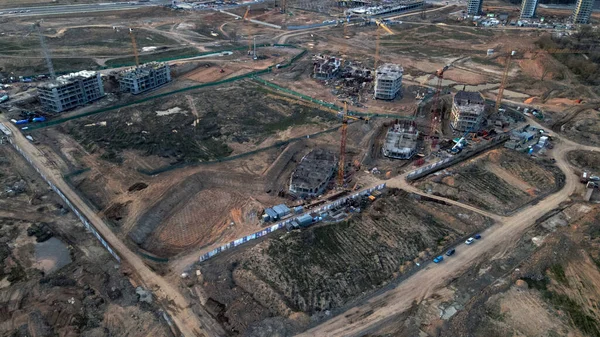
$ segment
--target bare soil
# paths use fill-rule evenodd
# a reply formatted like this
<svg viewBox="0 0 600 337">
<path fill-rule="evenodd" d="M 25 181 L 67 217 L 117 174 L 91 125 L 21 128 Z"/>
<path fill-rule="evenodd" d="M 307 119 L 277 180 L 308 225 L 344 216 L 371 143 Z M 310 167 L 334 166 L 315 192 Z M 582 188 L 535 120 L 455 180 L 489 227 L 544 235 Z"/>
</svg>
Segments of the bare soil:
<svg viewBox="0 0 600 337">
<path fill-rule="evenodd" d="M 564 177 L 558 168 L 548 162 L 537 160 L 512 150 L 502 148 L 493 150 L 462 163 L 437 175 L 431 176 L 418 184 L 419 188 L 434 194 L 457 200 L 487 210 L 500 214 L 507 214 L 513 212 L 524 205 L 553 191 L 561 186 L 564 181 Z"/>
<path fill-rule="evenodd" d="M 205 298 L 220 303 L 219 318 L 234 331 L 260 335 L 260 331 L 276 331 L 280 329 L 292 329 L 301 323 L 296 320 L 298 313 L 311 315 L 338 308 L 372 290 L 379 288 L 410 269 L 413 264 L 441 251 L 447 246 L 469 234 L 490 225 L 491 221 L 473 213 L 433 202 L 426 201 L 402 191 L 390 190 L 371 205 L 365 205 L 364 212 L 353 216 L 350 220 L 335 224 L 328 224 L 286 234 L 270 237 L 252 247 L 248 247 L 211 259 L 200 266 L 204 280 L 203 287 Z M 275 319 L 259 322 L 273 315 Z"/>
<path fill-rule="evenodd" d="M 57 196 L 53 194 L 33 169 L 8 145 L 1 145 L 0 150 L 0 181 L 5 188 L 0 198 L 0 290 L 0 336 L 102 335 L 107 334 L 137 336 L 172 336 L 168 326 L 159 316 L 158 310 L 154 304 L 140 303 L 132 285 L 116 262 L 99 243 L 65 207 Z M 41 262 L 36 252 L 36 237 L 29 235 L 29 230 L 41 227 L 49 232 L 53 240 L 57 239 L 68 249 L 71 262 L 60 268 L 58 258 L 46 255 Z M 38 243 L 47 240 L 46 236 L 37 238 Z M 39 269 L 48 267 L 59 268 L 53 271 Z"/>
</svg>

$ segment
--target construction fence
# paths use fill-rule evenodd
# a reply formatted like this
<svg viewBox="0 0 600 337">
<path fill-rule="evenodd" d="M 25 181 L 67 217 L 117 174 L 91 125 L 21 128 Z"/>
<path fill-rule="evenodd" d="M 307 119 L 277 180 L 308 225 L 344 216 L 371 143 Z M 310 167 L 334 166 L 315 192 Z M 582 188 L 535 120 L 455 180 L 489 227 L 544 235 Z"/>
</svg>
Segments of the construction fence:
<svg viewBox="0 0 600 337">
<path fill-rule="evenodd" d="M 459 162 L 463 161 L 480 153 L 488 149 L 504 142 L 508 140 L 509 136 L 503 134 L 494 138 L 487 143 L 468 152 L 463 152 L 452 157 L 449 157 L 442 160 L 426 166 L 420 168 L 411 172 L 407 175 L 406 179 L 410 181 L 416 180 L 430 174 L 446 168 L 451 166 Z"/>
<path fill-rule="evenodd" d="M 79 219 L 83 224 L 87 230 L 93 234 L 114 258 L 120 263 L 122 261 L 118 255 L 110 246 L 87 219 L 84 215 L 79 212 L 79 211 L 63 193 L 46 177 L 44 173 L 42 173 L 22 149 L 14 142 L 13 138 L 9 137 L 7 138 L 11 144 L 25 159 L 40 175 L 57 195 L 58 195 Z"/>
<path fill-rule="evenodd" d="M 382 190 L 387 185 L 384 183 L 375 187 L 363 190 L 352 195 L 343 197 L 322 207 L 311 210 L 302 214 L 291 217 L 283 221 L 266 228 L 262 230 L 236 240 L 232 241 L 209 252 L 203 255 L 199 258 L 199 262 L 205 261 L 226 250 L 234 248 L 249 241 L 265 236 L 270 233 L 286 227 L 286 225 L 291 223 L 292 221 L 305 214 L 325 212 L 335 207 L 343 204 L 350 199 L 354 199 L 371 194 L 374 190 Z"/>
</svg>

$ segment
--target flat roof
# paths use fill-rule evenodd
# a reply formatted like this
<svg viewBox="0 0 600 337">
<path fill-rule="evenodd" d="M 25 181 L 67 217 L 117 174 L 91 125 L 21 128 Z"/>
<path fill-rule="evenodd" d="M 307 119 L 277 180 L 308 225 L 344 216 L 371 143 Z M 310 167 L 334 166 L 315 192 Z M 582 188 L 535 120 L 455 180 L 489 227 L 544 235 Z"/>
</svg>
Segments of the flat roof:
<svg viewBox="0 0 600 337">
<path fill-rule="evenodd" d="M 46 83 L 44 83 L 38 86 L 40 88 L 45 88 L 50 89 L 72 83 L 78 80 L 83 80 L 98 76 L 96 71 L 90 71 L 84 70 L 77 72 L 68 74 L 57 77 L 56 79 Z"/>
<path fill-rule="evenodd" d="M 337 164 L 336 157 L 331 151 L 324 149 L 315 149 L 302 158 L 301 162 L 296 168 L 292 175 L 291 184 L 300 188 L 308 189 L 312 189 L 331 178 L 331 173 Z"/>
<path fill-rule="evenodd" d="M 377 79 L 397 79 L 397 78 L 402 76 L 403 74 L 403 68 L 399 65 L 397 64 L 387 63 L 378 67 L 377 69 L 376 76 L 377 74 Z"/>
</svg>

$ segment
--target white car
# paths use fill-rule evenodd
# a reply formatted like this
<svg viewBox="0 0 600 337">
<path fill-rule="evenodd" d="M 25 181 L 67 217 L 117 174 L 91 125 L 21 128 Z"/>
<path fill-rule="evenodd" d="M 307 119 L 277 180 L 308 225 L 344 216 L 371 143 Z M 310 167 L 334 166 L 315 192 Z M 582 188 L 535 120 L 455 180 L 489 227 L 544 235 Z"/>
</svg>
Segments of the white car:
<svg viewBox="0 0 600 337">
<path fill-rule="evenodd" d="M 468 245 L 472 244 L 475 240 L 473 237 L 471 237 L 469 238 L 465 241 L 466 246 L 467 245 Z"/>
</svg>

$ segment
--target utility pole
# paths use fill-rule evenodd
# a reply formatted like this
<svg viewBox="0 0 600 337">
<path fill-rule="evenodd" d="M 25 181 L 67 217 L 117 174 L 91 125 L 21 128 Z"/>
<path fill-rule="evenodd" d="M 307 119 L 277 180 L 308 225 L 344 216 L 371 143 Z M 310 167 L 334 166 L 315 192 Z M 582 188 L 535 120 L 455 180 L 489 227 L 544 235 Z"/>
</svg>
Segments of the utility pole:
<svg viewBox="0 0 600 337">
<path fill-rule="evenodd" d="M 35 28 L 39 37 L 41 47 L 43 56 L 44 56 L 49 73 L 49 75 L 52 80 L 56 79 L 56 75 L 54 69 L 50 56 L 49 51 L 45 42 L 45 39 L 41 31 L 41 25 L 42 19 L 34 24 L 34 28 Z"/>
<path fill-rule="evenodd" d="M 253 59 L 255 60 L 257 59 L 256 48 L 256 37 L 254 37 L 254 44 Z"/>
</svg>

